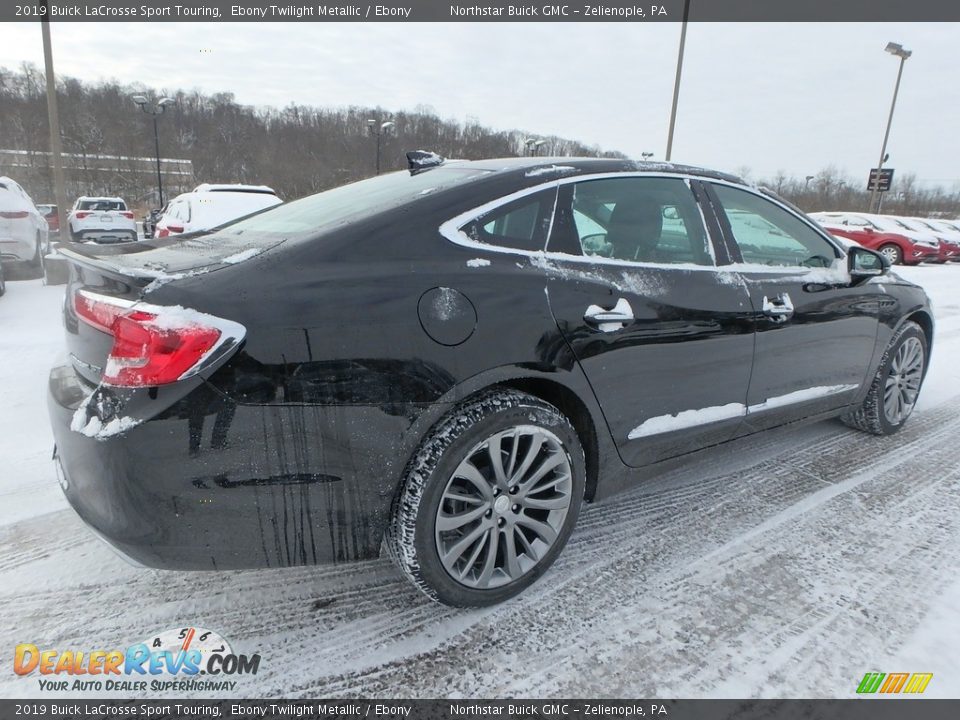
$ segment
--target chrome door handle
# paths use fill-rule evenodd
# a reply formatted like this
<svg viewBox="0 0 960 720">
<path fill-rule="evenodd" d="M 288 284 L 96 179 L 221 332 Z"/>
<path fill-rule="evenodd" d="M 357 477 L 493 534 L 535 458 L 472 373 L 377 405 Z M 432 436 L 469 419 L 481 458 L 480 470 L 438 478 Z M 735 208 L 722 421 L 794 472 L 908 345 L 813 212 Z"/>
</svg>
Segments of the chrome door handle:
<svg viewBox="0 0 960 720">
<path fill-rule="evenodd" d="M 635 317 L 628 301 L 624 298 L 620 298 L 612 309 L 607 309 L 594 304 L 590 305 L 584 313 L 584 320 L 593 325 L 603 332 L 611 332 L 621 329 L 627 324 L 634 321 Z"/>
<path fill-rule="evenodd" d="M 762 313 L 776 322 L 784 322 L 793 316 L 795 308 L 788 293 L 781 293 L 771 298 L 764 295 Z"/>
</svg>

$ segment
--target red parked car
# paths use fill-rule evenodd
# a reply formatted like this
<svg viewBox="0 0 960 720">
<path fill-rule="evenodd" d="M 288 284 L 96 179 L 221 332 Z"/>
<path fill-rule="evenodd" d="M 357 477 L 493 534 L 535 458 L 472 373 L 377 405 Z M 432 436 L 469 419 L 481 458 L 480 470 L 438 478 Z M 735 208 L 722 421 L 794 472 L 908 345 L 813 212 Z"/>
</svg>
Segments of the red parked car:
<svg viewBox="0 0 960 720">
<path fill-rule="evenodd" d="M 941 262 L 940 243 L 933 239 L 928 240 L 924 237 L 901 227 L 888 218 L 860 213 L 821 212 L 808 215 L 833 235 L 852 240 L 863 246 L 880 252 L 894 265 L 899 264 L 914 265 L 924 262 Z"/>
</svg>

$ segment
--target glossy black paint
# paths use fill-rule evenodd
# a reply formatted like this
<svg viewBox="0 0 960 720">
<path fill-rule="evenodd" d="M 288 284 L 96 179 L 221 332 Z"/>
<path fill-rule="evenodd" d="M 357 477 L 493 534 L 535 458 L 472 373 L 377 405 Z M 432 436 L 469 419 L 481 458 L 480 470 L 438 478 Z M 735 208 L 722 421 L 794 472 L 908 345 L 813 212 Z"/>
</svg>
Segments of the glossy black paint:
<svg viewBox="0 0 960 720">
<path fill-rule="evenodd" d="M 147 565 L 193 569 L 285 566 L 376 557 L 406 464 L 430 428 L 463 398 L 498 383 L 521 388 L 554 403 L 572 418 L 588 455 L 588 499 L 599 499 L 655 472 L 688 453 L 773 424 L 831 416 L 860 399 L 894 328 L 911 316 L 933 328 L 923 290 L 890 276 L 853 287 L 811 287 L 780 278 L 779 284 L 799 301 L 795 321 L 773 327 L 757 308 L 760 296 L 775 289 L 766 277 L 724 269 L 734 258 L 701 181 L 740 182 L 730 176 L 682 167 L 620 161 L 530 159 L 474 162 L 480 177 L 304 237 L 280 238 L 243 263 L 225 263 L 217 248 L 226 236 L 145 243 L 139 248 L 96 248 L 96 258 L 74 253 L 64 322 L 72 362 L 50 372 L 49 405 L 67 497 L 88 524 L 127 555 Z M 703 212 L 719 269 L 687 269 L 590 264 L 582 258 L 504 252 L 454 244 L 437 230 L 444 221 L 519 190 L 555 183 L 556 176 L 527 173 L 556 164 L 574 168 L 566 177 L 598 173 L 649 172 L 688 177 Z M 166 387 L 129 390 L 97 386 L 111 340 L 75 318 L 69 299 L 80 288 L 121 298 L 187 307 L 240 323 L 248 330 L 242 346 L 211 371 Z M 805 386 L 855 383 L 858 390 L 756 419 L 739 417 L 675 432 L 629 439 L 630 431 L 649 418 L 731 403 L 749 403 Z M 119 435 L 97 440 L 70 429 L 75 412 L 93 394 L 87 405 L 103 419 L 132 416 L 140 424 Z M 605 305 L 627 296 L 638 320 L 617 333 L 602 333 L 582 320 L 588 304 Z M 157 282 L 152 269 L 159 265 L 177 277 Z"/>
</svg>

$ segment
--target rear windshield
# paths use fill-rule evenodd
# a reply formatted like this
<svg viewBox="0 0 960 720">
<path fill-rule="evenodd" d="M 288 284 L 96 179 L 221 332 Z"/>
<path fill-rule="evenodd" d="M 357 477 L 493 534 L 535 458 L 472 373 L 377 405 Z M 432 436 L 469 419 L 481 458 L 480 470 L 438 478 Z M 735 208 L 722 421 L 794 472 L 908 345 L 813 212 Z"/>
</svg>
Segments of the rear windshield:
<svg viewBox="0 0 960 720">
<path fill-rule="evenodd" d="M 240 235 L 246 233 L 261 233 L 281 235 L 288 237 L 316 233 L 347 222 L 362 219 L 438 191 L 466 182 L 489 172 L 474 168 L 450 167 L 433 169 L 412 175 L 406 171 L 393 173 L 357 182 L 284 204 L 227 226 L 218 232 L 219 235 Z"/>
<path fill-rule="evenodd" d="M 106 200 L 84 200 L 79 202 L 78 207 L 79 210 L 99 211 L 124 211 L 126 208 L 124 201 Z"/>
</svg>

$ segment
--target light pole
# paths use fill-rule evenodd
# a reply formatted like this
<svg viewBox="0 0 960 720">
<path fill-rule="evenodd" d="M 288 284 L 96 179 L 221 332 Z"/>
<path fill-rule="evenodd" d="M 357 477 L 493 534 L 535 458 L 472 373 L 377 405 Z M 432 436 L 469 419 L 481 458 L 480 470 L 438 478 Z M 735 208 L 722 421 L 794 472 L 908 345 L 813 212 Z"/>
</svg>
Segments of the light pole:
<svg viewBox="0 0 960 720">
<path fill-rule="evenodd" d="M 665 158 L 666 163 L 671 161 L 674 135 L 678 104 L 684 54 L 686 33 L 689 16 L 690 4 L 690 0 L 685 0 L 676 71 L 672 105 Z"/>
<path fill-rule="evenodd" d="M 379 175 L 381 170 L 381 164 L 380 160 L 381 150 L 381 137 L 389 133 L 390 128 L 395 127 L 395 123 L 391 121 L 385 121 L 378 124 L 376 119 L 367 119 L 368 132 L 376 138 L 376 174 Z"/>
<path fill-rule="evenodd" d="M 805 187 L 804 185 L 805 190 L 809 187 L 809 183 L 816 177 L 813 175 L 807 175 L 805 178 Z"/>
<path fill-rule="evenodd" d="M 151 116 L 153 121 L 155 144 L 157 177 L 159 198 L 159 206 L 161 209 L 164 205 L 161 168 L 158 127 L 158 119 L 165 111 L 167 106 L 174 104 L 175 100 L 165 96 L 155 103 L 150 102 L 146 96 L 142 95 L 135 95 L 131 98 L 137 106 L 145 113 Z"/>
<path fill-rule="evenodd" d="M 885 162 L 886 150 L 892 123 L 893 116 L 901 80 L 905 61 L 908 58 L 912 55 L 912 51 L 907 50 L 897 43 L 889 42 L 884 50 L 900 58 L 900 62 L 892 101 L 885 133 L 880 153 L 880 159 L 877 166 L 879 171 Z M 871 212 L 875 204 L 879 213 L 879 206 L 878 200 L 880 178 L 878 173 L 871 196 L 870 205 Z"/>
<path fill-rule="evenodd" d="M 646 161 L 650 160 L 653 157 L 654 153 L 652 152 L 642 152 L 641 155 L 643 160 Z"/>
</svg>

